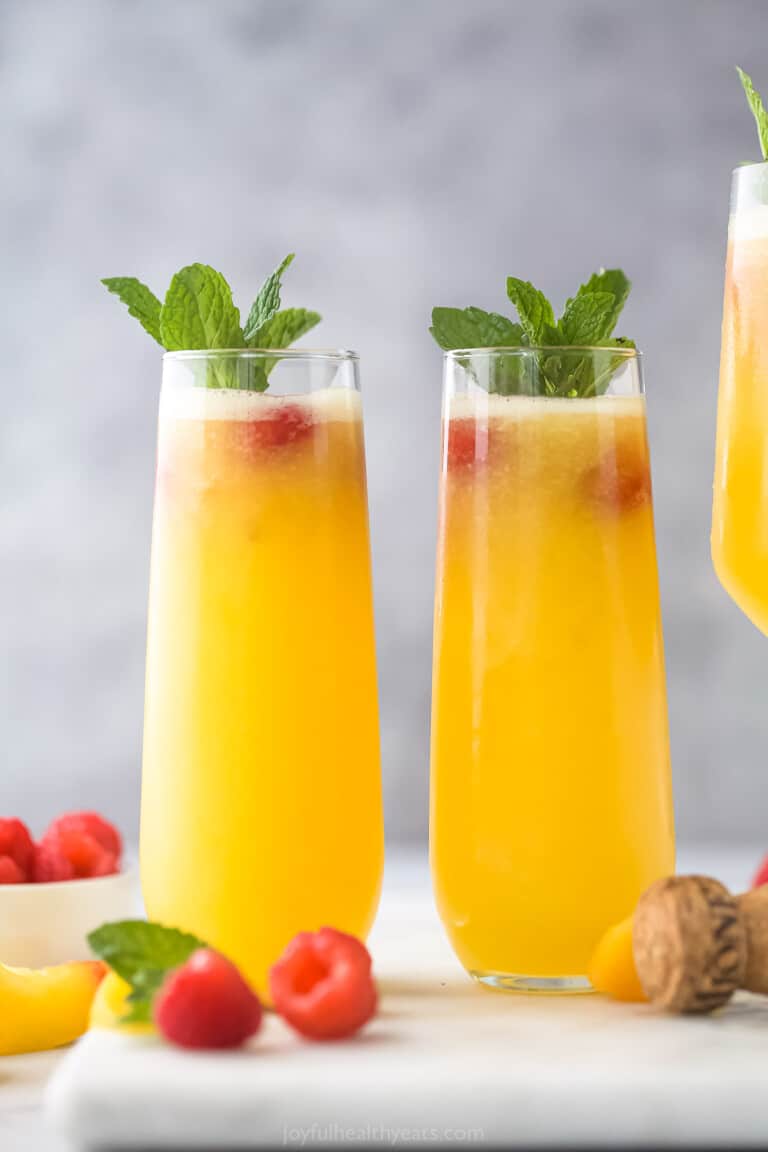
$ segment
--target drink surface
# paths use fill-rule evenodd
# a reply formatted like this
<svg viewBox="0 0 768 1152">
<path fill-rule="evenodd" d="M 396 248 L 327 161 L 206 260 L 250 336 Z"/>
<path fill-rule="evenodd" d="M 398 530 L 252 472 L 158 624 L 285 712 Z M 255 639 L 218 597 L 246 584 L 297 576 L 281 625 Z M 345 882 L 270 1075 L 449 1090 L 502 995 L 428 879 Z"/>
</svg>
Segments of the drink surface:
<svg viewBox="0 0 768 1152">
<path fill-rule="evenodd" d="M 192 387 L 162 391 L 150 593 L 142 800 L 141 867 L 146 908 L 151 918 L 192 931 L 236 961 L 262 994 L 268 969 L 296 931 L 330 925 L 364 937 L 371 926 L 378 900 L 383 855 L 377 697 L 363 437 L 359 395 L 341 387 L 290 398 Z"/>
<path fill-rule="evenodd" d="M 432 739 L 431 854 L 437 904 L 456 953 L 469 971 L 548 977 L 584 975 L 597 940 L 608 927 L 629 914 L 644 887 L 675 867 L 664 673 L 644 401 L 640 396 L 569 400 L 500 397 L 477 393 L 449 398 L 446 416 L 438 551 Z"/>
<path fill-rule="evenodd" d="M 758 628 L 768 633 L 768 329 L 768 204 L 735 212 L 730 221 L 724 299 L 712 533 L 712 557 L 719 579 L 734 600 Z"/>
</svg>

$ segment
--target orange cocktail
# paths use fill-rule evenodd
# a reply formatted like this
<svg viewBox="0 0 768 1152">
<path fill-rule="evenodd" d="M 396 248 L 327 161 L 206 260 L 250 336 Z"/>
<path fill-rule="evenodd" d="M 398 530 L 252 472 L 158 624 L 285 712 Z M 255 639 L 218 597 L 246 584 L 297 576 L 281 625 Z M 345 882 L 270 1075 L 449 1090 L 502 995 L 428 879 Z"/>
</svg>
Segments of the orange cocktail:
<svg viewBox="0 0 768 1152">
<path fill-rule="evenodd" d="M 378 902 L 383 850 L 376 677 L 361 399 L 354 386 L 355 360 L 284 352 L 272 377 L 300 387 L 311 382 L 304 394 L 285 395 L 195 385 L 186 378 L 212 366 L 183 353 L 166 357 L 161 407 L 149 618 L 141 840 L 142 883 L 149 917 L 193 931 L 235 960 L 263 994 L 268 968 L 297 931 L 328 925 L 365 937 Z M 219 357 L 214 380 L 226 380 L 227 363 Z"/>
<path fill-rule="evenodd" d="M 717 575 L 730 595 L 758 628 L 768 633 L 768 330 L 768 164 L 753 164 L 734 170 L 724 300 L 712 533 L 712 553 Z"/>
<path fill-rule="evenodd" d="M 573 991 L 589 985 L 584 975 L 594 948 L 606 928 L 630 914 L 643 888 L 675 866 L 664 670 L 644 400 L 633 352 L 622 370 L 628 393 L 578 399 L 489 394 L 475 385 L 471 359 L 495 353 L 448 354 L 435 623 L 432 746 L 431 857 L 438 908 L 456 953 L 472 975 L 496 986 Z"/>
</svg>

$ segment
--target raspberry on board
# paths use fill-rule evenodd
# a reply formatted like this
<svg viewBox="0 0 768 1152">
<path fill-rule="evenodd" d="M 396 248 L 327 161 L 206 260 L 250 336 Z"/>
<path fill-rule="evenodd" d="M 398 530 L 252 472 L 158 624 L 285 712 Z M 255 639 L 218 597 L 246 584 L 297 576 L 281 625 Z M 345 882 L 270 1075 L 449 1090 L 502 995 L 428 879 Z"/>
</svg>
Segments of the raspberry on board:
<svg viewBox="0 0 768 1152">
<path fill-rule="evenodd" d="M 22 874 L 22 881 L 12 881 L 21 882 L 31 879 L 34 854 L 34 843 L 27 827 L 22 821 L 16 818 L 0 818 L 0 857 L 9 857 L 16 865 Z"/>
<path fill-rule="evenodd" d="M 294 1029 L 307 1038 L 315 1040 L 330 1040 L 351 1036 L 370 1020 L 376 1011 L 377 993 L 371 970 L 371 956 L 364 944 L 357 938 L 325 926 L 315 933 L 300 932 L 289 944 L 280 960 L 270 970 L 270 990 L 275 1008 Z"/>
<path fill-rule="evenodd" d="M 761 864 L 753 879 L 751 887 L 756 888 L 768 883 L 768 855 L 766 855 Z"/>
<path fill-rule="evenodd" d="M 198 949 L 190 959 L 166 978 L 154 1002 L 154 1019 L 160 1033 L 173 1044 L 190 1049 L 226 1049 L 239 1047 L 259 1030 L 262 1018 L 261 1003 L 234 964 L 220 954 L 210 949 Z"/>
</svg>

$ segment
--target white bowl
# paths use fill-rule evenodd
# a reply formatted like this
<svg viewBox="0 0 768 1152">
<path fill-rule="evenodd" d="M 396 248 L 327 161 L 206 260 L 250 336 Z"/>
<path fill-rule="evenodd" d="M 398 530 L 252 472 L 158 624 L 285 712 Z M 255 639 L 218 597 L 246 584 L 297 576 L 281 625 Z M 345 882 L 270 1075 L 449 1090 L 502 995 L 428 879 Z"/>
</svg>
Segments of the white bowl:
<svg viewBox="0 0 768 1152">
<path fill-rule="evenodd" d="M 142 914 L 137 869 L 130 867 L 119 873 L 99 878 L 35 884 L 0 885 L 0 963 L 21 967 L 42 967 L 93 958 L 85 936 L 104 922 L 133 918 Z"/>
</svg>

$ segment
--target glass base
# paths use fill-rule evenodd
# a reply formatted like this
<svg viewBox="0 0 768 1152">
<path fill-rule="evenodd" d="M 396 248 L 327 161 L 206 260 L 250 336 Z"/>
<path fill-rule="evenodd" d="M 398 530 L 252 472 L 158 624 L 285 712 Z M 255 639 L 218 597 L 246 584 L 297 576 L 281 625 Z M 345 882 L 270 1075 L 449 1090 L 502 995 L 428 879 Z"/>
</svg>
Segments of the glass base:
<svg viewBox="0 0 768 1152">
<path fill-rule="evenodd" d="M 470 971 L 472 978 L 482 985 L 498 990 L 527 993 L 552 994 L 582 994 L 594 992 L 593 987 L 586 976 L 579 975 L 555 977 L 496 972 Z"/>
</svg>

